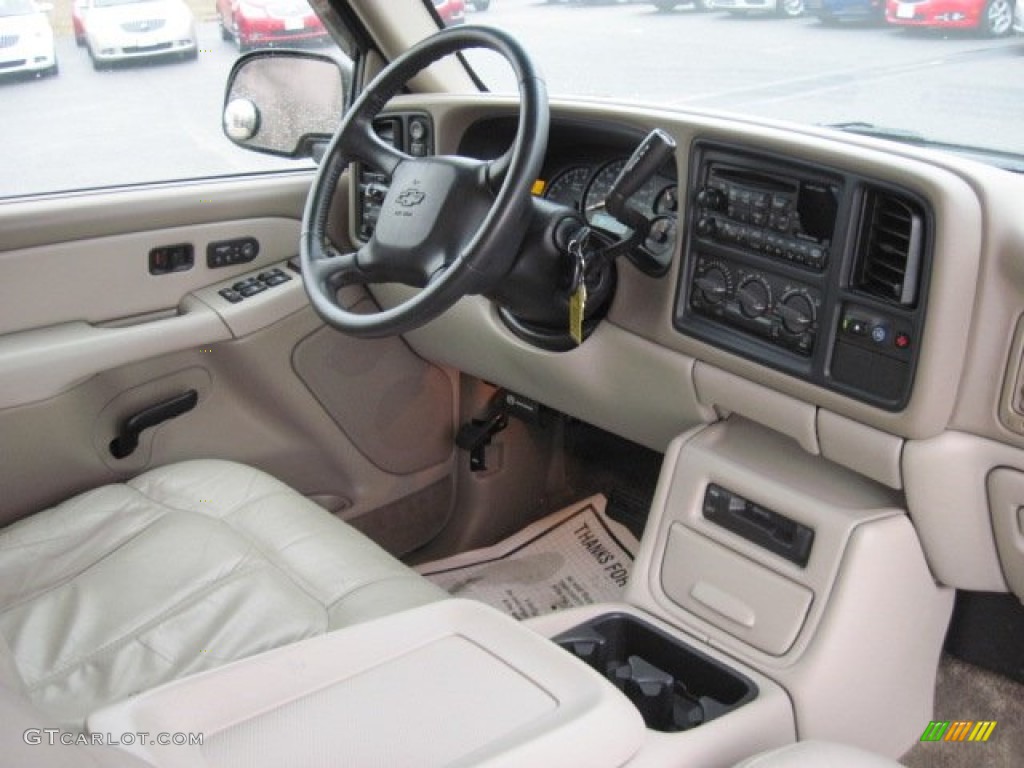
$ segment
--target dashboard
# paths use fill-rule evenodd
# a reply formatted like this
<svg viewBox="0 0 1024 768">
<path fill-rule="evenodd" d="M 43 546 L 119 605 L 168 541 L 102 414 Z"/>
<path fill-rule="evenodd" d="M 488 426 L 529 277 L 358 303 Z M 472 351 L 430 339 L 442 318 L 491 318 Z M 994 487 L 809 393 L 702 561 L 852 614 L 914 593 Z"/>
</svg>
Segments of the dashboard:
<svg viewBox="0 0 1024 768">
<path fill-rule="evenodd" d="M 689 177 L 679 181 L 675 162 L 661 168 L 630 198 L 630 205 L 647 219 L 651 233 L 628 255 L 631 262 L 650 277 L 665 275 L 676 252 L 680 254 L 672 313 L 674 331 L 812 384 L 891 412 L 900 412 L 910 400 L 925 321 L 934 235 L 934 212 L 921 194 L 893 182 L 822 163 L 809 162 L 737 144 L 701 139 L 688 147 Z M 603 202 L 643 132 L 612 124 L 562 119 L 553 122 L 546 163 L 533 192 L 582 214 L 591 226 L 618 240 L 631 231 L 603 209 Z M 495 119 L 478 121 L 465 132 L 458 152 L 476 157 L 497 157 L 512 138 L 514 122 Z"/>
</svg>

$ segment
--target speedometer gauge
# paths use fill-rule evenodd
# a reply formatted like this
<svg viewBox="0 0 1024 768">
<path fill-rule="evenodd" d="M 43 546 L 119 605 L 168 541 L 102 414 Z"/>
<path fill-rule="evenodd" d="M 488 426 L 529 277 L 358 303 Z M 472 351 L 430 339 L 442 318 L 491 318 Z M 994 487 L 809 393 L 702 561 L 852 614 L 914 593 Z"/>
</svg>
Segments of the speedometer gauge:
<svg viewBox="0 0 1024 768">
<path fill-rule="evenodd" d="M 565 205 L 577 211 L 581 211 L 587 183 L 590 176 L 590 169 L 584 166 L 579 166 L 564 171 L 557 175 L 550 183 L 546 191 L 545 196 L 548 200 Z"/>
<path fill-rule="evenodd" d="M 588 220 L 592 219 L 593 212 L 599 210 L 612 188 L 613 183 L 620 173 L 625 164 L 625 159 L 619 159 L 606 164 L 596 173 L 587 190 L 584 202 L 585 209 L 587 213 Z"/>
</svg>

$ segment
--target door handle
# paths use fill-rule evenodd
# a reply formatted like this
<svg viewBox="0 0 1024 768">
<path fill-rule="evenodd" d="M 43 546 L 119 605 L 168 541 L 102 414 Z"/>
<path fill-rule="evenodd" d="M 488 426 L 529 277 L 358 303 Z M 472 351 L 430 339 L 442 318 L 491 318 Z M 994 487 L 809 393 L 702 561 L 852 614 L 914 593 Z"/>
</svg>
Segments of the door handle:
<svg viewBox="0 0 1024 768">
<path fill-rule="evenodd" d="M 198 404 L 198 392 L 193 388 L 182 394 L 151 406 L 125 419 L 122 423 L 118 434 L 111 442 L 108 447 L 113 458 L 122 459 L 130 455 L 137 448 L 141 432 L 192 410 Z"/>
</svg>

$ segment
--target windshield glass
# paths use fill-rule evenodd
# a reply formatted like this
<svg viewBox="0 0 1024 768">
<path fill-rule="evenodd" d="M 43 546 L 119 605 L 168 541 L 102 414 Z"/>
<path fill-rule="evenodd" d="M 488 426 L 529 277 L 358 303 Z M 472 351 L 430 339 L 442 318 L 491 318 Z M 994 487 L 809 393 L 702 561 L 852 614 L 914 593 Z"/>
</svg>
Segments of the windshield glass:
<svg viewBox="0 0 1024 768">
<path fill-rule="evenodd" d="M 32 0 L 0 0 L 0 17 L 24 15 L 38 13 L 37 9 Z"/>
<path fill-rule="evenodd" d="M 493 0 L 483 13 L 467 0 L 467 20 L 507 29 L 523 43 L 542 71 L 551 94 L 627 100 L 659 107 L 715 110 L 818 125 L 846 125 L 847 130 L 1024 155 L 1024 81 L 1018 76 L 1024 41 L 1013 33 L 1013 0 L 918 0 L 914 3 L 874 0 L 697 0 L 693 3 L 577 0 Z M 470 54 L 469 61 L 490 91 L 511 91 L 515 84 L 502 64 L 487 54 Z"/>
<path fill-rule="evenodd" d="M 94 6 L 100 8 L 124 5 L 144 3 L 149 2 L 153 0 L 94 0 Z"/>
</svg>

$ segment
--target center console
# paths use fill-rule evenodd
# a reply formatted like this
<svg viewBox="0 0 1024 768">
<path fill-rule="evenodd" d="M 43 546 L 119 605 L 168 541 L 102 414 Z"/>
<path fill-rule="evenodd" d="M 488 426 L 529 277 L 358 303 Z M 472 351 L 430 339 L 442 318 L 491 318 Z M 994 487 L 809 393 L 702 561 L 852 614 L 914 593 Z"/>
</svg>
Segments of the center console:
<svg viewBox="0 0 1024 768">
<path fill-rule="evenodd" d="M 670 623 L 702 644 L 765 674 L 787 689 L 800 737 L 853 743 L 896 756 L 908 748 L 931 717 L 935 670 L 952 604 L 952 590 L 936 585 L 899 493 L 807 451 L 791 438 L 734 415 L 728 419 L 683 435 L 670 445 L 625 599 L 631 604 Z M 728 721 L 758 704 L 757 700 L 723 717 Z"/>
<path fill-rule="evenodd" d="M 927 205 L 911 192 L 849 173 L 706 141 L 695 142 L 691 167 L 688 233 L 674 316 L 676 329 L 745 357 L 888 410 L 901 410 L 909 400 L 922 332 L 930 257 L 932 218 Z"/>
</svg>

